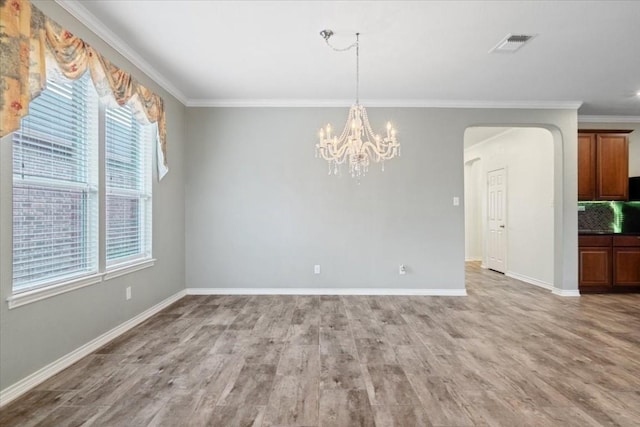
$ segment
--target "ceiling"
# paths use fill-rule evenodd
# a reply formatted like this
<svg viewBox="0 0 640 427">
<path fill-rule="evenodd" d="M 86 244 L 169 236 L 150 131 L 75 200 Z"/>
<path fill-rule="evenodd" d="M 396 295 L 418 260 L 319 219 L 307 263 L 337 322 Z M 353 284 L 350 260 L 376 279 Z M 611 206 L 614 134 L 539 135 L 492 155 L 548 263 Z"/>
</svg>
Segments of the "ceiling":
<svg viewBox="0 0 640 427">
<path fill-rule="evenodd" d="M 328 48 L 318 32 L 326 27 L 336 32 L 330 42 L 342 48 L 355 41 L 354 33 L 360 31 L 361 99 L 373 106 L 399 106 L 574 107 L 581 104 L 580 115 L 640 116 L 640 1 L 248 1 L 96 0 L 81 2 L 74 0 L 57 1 L 187 105 L 343 105 L 355 99 L 355 51 L 337 52 Z M 526 45 L 514 54 L 487 53 L 509 33 L 537 35 Z"/>
</svg>

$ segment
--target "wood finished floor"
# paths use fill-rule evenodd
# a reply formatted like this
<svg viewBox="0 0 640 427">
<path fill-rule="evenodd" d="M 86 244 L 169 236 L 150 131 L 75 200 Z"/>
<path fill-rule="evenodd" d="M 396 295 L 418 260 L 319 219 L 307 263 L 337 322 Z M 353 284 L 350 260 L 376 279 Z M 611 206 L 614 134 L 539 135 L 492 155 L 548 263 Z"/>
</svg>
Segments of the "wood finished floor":
<svg viewBox="0 0 640 427">
<path fill-rule="evenodd" d="M 640 426 L 640 295 L 589 295 L 578 298 L 565 298 L 472 265 L 467 266 L 468 297 L 261 296 L 188 296 L 0 410 L 0 426 L 15 426 L 455 426 L 491 425 L 512 426 Z"/>
</svg>

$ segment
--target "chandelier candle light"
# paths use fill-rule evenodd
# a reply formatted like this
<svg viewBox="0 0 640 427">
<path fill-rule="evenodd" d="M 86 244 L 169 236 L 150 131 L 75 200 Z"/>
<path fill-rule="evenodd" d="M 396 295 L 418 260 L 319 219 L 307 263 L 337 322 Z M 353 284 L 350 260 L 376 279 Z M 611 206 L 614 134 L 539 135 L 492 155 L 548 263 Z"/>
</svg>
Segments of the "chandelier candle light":
<svg viewBox="0 0 640 427">
<path fill-rule="evenodd" d="M 400 145 L 396 138 L 396 132 L 391 123 L 387 123 L 385 137 L 374 133 L 369 122 L 366 110 L 359 102 L 359 33 L 356 33 L 356 42 L 343 49 L 334 48 L 329 42 L 329 38 L 334 34 L 332 30 L 324 30 L 319 33 L 332 49 L 338 51 L 346 51 L 356 47 L 356 103 L 351 106 L 345 126 L 340 135 L 332 134 L 332 128 L 329 123 L 319 133 L 319 141 L 316 145 L 316 157 L 321 157 L 329 163 L 329 173 L 338 174 L 338 167 L 348 160 L 351 176 L 357 178 L 364 176 L 368 170 L 371 159 L 375 162 L 382 162 L 382 168 L 384 172 L 384 161 L 400 155 Z"/>
</svg>

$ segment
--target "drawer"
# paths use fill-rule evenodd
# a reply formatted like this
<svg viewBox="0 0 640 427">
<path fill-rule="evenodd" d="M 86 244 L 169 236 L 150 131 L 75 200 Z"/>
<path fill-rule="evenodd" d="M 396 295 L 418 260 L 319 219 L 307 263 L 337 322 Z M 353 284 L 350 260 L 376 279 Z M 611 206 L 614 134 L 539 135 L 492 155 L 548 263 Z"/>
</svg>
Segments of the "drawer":
<svg viewBox="0 0 640 427">
<path fill-rule="evenodd" d="M 613 236 L 607 235 L 579 235 L 579 247 L 592 247 L 611 246 L 612 242 Z"/>
<path fill-rule="evenodd" d="M 630 236 L 613 236 L 613 245 L 617 247 L 622 247 L 620 246 L 629 247 L 640 247 L 640 236 L 632 235 L 634 236 L 628 235 Z"/>
</svg>

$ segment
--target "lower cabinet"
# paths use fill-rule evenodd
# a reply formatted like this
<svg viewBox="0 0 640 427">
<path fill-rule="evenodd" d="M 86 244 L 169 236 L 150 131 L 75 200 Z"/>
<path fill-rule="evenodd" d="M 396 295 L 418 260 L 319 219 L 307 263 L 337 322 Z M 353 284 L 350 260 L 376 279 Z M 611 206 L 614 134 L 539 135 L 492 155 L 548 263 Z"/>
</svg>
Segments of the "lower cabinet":
<svg viewBox="0 0 640 427">
<path fill-rule="evenodd" d="M 613 285 L 617 287 L 636 287 L 640 288 L 640 236 L 614 236 L 613 243 Z"/>
<path fill-rule="evenodd" d="M 605 291 L 612 287 L 612 236 L 579 236 L 579 286 L 580 290 L 591 291 Z"/>
<path fill-rule="evenodd" d="M 640 290 L 640 236 L 585 235 L 587 236 L 579 236 L 579 287 L 581 292 L 633 291 L 635 289 Z"/>
</svg>

